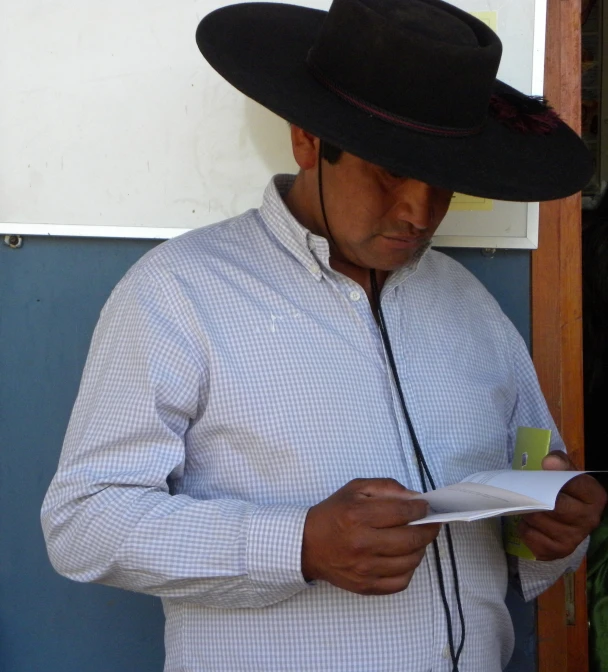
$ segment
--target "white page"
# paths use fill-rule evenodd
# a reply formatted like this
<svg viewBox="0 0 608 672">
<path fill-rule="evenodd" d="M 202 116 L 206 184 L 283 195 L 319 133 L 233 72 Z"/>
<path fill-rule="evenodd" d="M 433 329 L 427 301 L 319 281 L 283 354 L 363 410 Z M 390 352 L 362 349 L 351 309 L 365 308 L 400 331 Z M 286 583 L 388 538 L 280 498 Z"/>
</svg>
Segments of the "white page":
<svg viewBox="0 0 608 672">
<path fill-rule="evenodd" d="M 566 471 L 528 471 L 500 470 L 494 471 L 479 472 L 468 477 L 461 482 L 431 492 L 418 494 L 413 498 L 428 501 L 431 508 L 429 516 L 413 523 L 414 525 L 435 522 L 469 521 L 525 511 L 553 510 L 558 493 L 567 482 L 586 472 Z"/>
<path fill-rule="evenodd" d="M 534 506 L 523 506 L 519 507 L 510 507 L 506 509 L 493 509 L 464 512 L 431 513 L 422 519 L 409 523 L 411 525 L 418 525 L 434 523 L 467 522 L 507 515 L 512 515 L 526 513 L 530 513 L 549 510 L 546 508 L 540 509 Z"/>
<path fill-rule="evenodd" d="M 462 483 L 469 483 L 482 484 L 508 490 L 519 495 L 532 498 L 551 508 L 555 507 L 555 501 L 558 493 L 565 484 L 572 479 L 587 472 L 581 471 L 559 471 L 553 470 L 531 471 L 523 471 L 507 469 L 502 470 L 479 472 L 463 479 Z"/>
</svg>

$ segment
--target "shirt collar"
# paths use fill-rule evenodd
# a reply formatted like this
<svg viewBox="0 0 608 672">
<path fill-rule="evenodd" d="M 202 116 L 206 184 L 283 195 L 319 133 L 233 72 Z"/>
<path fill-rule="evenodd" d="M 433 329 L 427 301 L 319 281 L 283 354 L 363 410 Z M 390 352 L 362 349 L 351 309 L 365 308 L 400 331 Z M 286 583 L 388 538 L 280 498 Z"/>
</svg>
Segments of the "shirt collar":
<svg viewBox="0 0 608 672">
<path fill-rule="evenodd" d="M 293 215 L 285 203 L 284 198 L 295 181 L 295 175 L 279 174 L 272 178 L 265 190 L 262 204 L 259 211 L 265 223 L 278 240 L 319 282 L 323 276 L 322 266 L 328 271 L 334 272 L 329 263 L 330 255 L 328 242 L 324 237 L 314 234 L 300 223 Z M 411 263 L 390 274 L 387 286 L 395 287 L 416 272 L 421 262 L 427 254 L 428 248 L 422 255 Z"/>
<path fill-rule="evenodd" d="M 283 200 L 295 180 L 295 175 L 278 174 L 273 177 L 265 190 L 262 204 L 259 210 L 261 216 L 269 229 L 283 246 L 319 281 L 324 276 L 319 262 L 329 265 L 329 246 L 325 239 L 312 233 L 294 217 Z"/>
</svg>

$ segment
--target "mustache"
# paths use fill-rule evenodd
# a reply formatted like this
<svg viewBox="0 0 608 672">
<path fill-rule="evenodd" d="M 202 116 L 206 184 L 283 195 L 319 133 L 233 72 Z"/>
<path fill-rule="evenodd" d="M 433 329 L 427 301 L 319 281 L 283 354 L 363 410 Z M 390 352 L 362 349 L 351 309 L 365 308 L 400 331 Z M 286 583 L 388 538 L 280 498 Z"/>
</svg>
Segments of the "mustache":
<svg viewBox="0 0 608 672">
<path fill-rule="evenodd" d="M 430 228 L 432 232 L 436 228 L 434 225 L 435 217 L 431 216 L 428 226 L 417 226 L 411 221 L 404 218 L 391 221 L 379 222 L 380 226 L 383 230 L 380 231 L 381 235 L 390 238 L 412 241 L 420 241 L 429 240 L 433 237 L 429 232 Z"/>
<path fill-rule="evenodd" d="M 421 241 L 430 240 L 432 236 L 425 232 L 419 233 L 414 233 L 410 230 L 403 231 L 395 231 L 385 232 L 383 231 L 381 235 L 388 238 L 411 241 Z"/>
</svg>

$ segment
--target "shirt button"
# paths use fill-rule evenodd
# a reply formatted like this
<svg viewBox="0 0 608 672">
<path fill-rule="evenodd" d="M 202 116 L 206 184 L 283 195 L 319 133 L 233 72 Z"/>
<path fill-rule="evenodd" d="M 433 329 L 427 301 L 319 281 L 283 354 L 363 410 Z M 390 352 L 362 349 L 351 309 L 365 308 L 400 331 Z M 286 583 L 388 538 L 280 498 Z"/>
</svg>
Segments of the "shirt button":
<svg viewBox="0 0 608 672">
<path fill-rule="evenodd" d="M 359 301 L 361 297 L 361 296 L 360 292 L 354 290 L 350 292 L 350 299 L 354 302 Z"/>
<path fill-rule="evenodd" d="M 450 649 L 449 645 L 447 645 L 443 648 L 442 655 L 445 659 L 449 659 L 451 654 L 450 653 Z"/>
</svg>

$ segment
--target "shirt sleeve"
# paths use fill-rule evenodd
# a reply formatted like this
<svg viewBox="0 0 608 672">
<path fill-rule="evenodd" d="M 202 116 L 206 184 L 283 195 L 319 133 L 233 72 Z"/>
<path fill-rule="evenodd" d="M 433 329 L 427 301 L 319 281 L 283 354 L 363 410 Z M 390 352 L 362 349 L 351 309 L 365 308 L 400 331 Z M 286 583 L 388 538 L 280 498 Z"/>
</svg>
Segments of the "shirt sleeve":
<svg viewBox="0 0 608 672">
<path fill-rule="evenodd" d="M 504 317 L 512 355 L 513 373 L 517 390 L 517 396 L 509 428 L 509 442 L 510 450 L 509 461 L 513 459 L 516 434 L 519 426 L 535 427 L 548 429 L 552 431 L 550 450 L 567 450 L 550 413 L 540 387 L 536 373 L 525 343 L 511 322 Z M 535 598 L 556 582 L 564 573 L 576 570 L 582 561 L 588 545 L 588 538 L 568 557 L 552 561 L 536 561 L 509 556 L 510 576 L 514 586 L 527 601 Z"/>
<path fill-rule="evenodd" d="M 515 558 L 517 562 L 517 571 L 519 584 L 517 587 L 525 601 L 529 601 L 538 596 L 546 590 L 565 573 L 577 571 L 590 543 L 587 537 L 572 554 L 562 559 L 550 561 L 538 561 Z"/>
<path fill-rule="evenodd" d="M 157 280 L 137 265 L 119 284 L 103 309 L 93 339 L 56 473 L 42 505 L 42 524 L 51 563 L 60 574 L 77 581 L 97 582 L 167 598 L 223 608 L 263 607 L 283 600 L 309 587 L 301 573 L 301 546 L 307 507 L 287 505 L 264 505 L 231 499 L 201 500 L 170 492 L 169 483 L 183 474 L 187 458 L 185 436 L 189 426 L 203 414 L 208 372 L 203 347 L 194 348 Z"/>
</svg>

